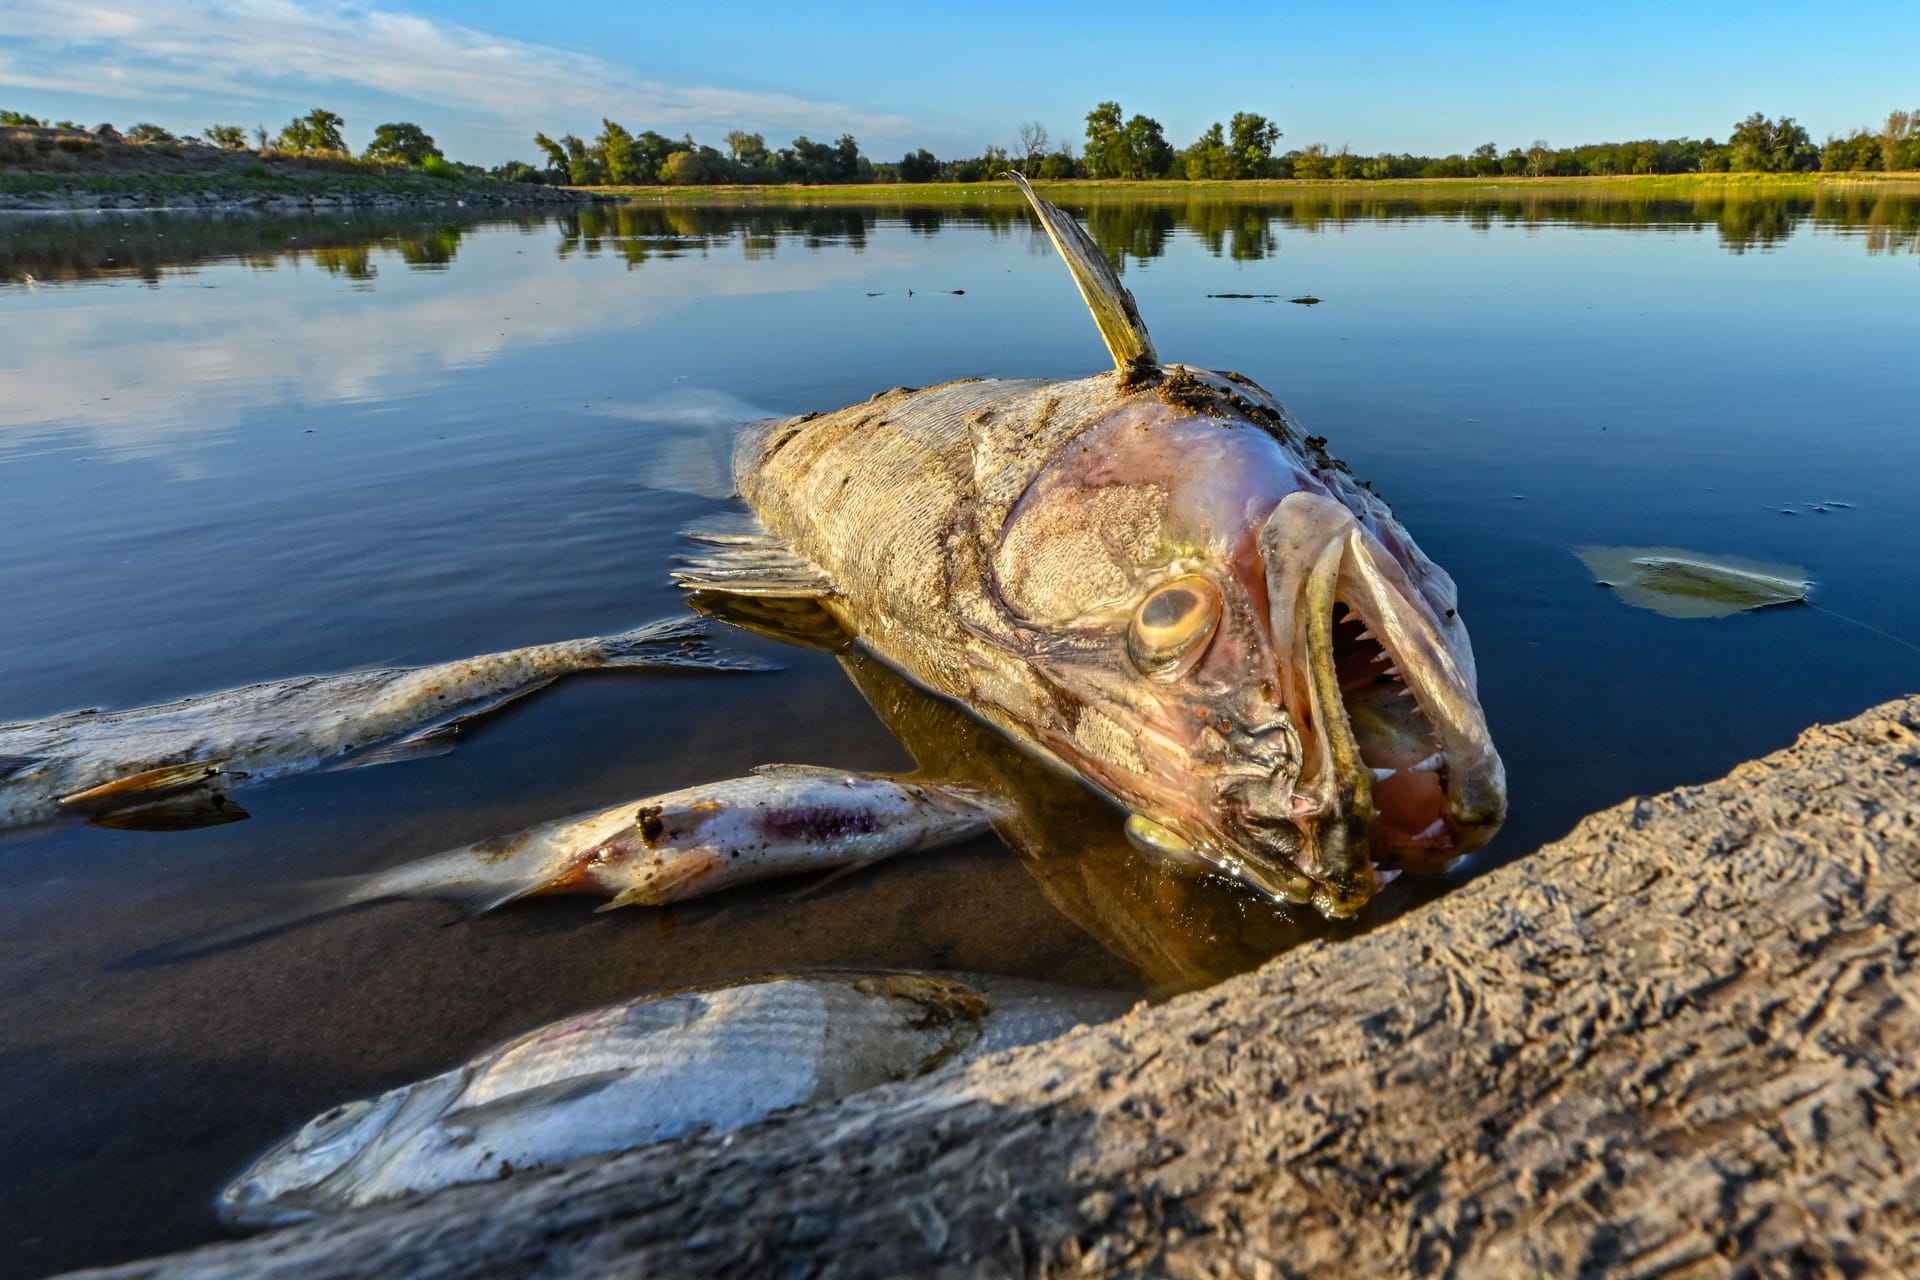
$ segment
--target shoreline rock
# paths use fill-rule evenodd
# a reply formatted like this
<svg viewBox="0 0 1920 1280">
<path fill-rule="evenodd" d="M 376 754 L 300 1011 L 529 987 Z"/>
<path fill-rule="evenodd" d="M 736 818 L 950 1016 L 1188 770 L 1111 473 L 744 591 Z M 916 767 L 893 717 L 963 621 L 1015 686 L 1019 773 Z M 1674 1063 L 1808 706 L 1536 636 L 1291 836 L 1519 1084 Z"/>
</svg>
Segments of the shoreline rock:
<svg viewBox="0 0 1920 1280">
<path fill-rule="evenodd" d="M 1285 952 L 1258 971 L 1031 1049 L 781 1117 L 723 1139 L 685 1140 L 86 1275 L 121 1277 L 451 1275 L 758 1274 L 774 1268 L 832 1277 L 1139 1272 L 1182 1275 L 1920 1274 L 1920 695 L 1824 727 L 1716 782 L 1629 801 L 1587 818 L 1569 835 L 1367 935 Z"/>
</svg>

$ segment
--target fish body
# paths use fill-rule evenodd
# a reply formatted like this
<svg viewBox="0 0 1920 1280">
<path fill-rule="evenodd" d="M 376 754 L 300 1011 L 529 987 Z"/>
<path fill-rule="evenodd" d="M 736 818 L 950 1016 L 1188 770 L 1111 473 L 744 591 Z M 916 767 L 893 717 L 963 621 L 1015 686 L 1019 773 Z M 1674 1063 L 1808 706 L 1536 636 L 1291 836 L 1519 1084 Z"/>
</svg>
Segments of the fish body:
<svg viewBox="0 0 1920 1280">
<path fill-rule="evenodd" d="M 1001 1002 L 956 979 L 914 973 L 820 974 L 771 977 L 652 996 L 564 1019 L 493 1048 L 452 1071 L 323 1113 L 263 1156 L 221 1193 L 216 1208 L 230 1226 L 272 1226 L 379 1201 L 695 1133 L 729 1131 L 780 1110 L 919 1075 L 946 1062 L 1057 1034 L 1076 1022 L 1117 1016 L 1132 999 L 1112 992 L 1075 996 L 1023 983 Z"/>
<path fill-rule="evenodd" d="M 234 781 L 276 778 L 334 764 L 376 761 L 398 744 L 426 755 L 443 748 L 458 725 L 573 672 L 606 667 L 751 669 L 753 664 L 717 655 L 706 643 L 700 619 L 665 620 L 621 634 L 530 646 L 428 666 L 292 678 L 128 710 L 74 712 L 31 722 L 0 725 L 0 828 L 25 826 L 77 814 L 111 822 L 166 803 L 184 793 L 221 800 Z"/>
<path fill-rule="evenodd" d="M 771 765 L 739 778 L 708 783 L 561 819 L 451 850 L 362 878 L 322 886 L 307 915 L 355 903 L 400 897 L 450 899 L 478 912 L 535 893 L 604 894 L 613 906 L 660 905 L 775 876 L 858 867 L 896 855 L 949 845 L 986 832 L 996 809 L 990 798 L 959 786 L 940 786 L 858 772 L 792 765 Z"/>
<path fill-rule="evenodd" d="M 735 449 L 735 484 L 764 530 L 707 537 L 715 547 L 678 576 L 693 589 L 817 596 L 869 650 L 926 688 L 955 700 L 1076 772 L 1129 809 L 1129 830 L 1144 845 L 1227 872 L 1278 900 L 1314 902 L 1327 915 L 1351 915 L 1397 870 L 1434 871 L 1491 836 L 1505 816 L 1505 777 L 1479 707 L 1473 656 L 1450 577 L 1423 555 L 1389 509 L 1268 393 L 1243 376 L 1159 362 L 1130 297 L 1071 218 L 1031 197 L 1099 322 L 1118 369 L 1076 381 L 968 379 L 919 390 L 899 388 L 835 413 L 750 424 Z"/>
</svg>

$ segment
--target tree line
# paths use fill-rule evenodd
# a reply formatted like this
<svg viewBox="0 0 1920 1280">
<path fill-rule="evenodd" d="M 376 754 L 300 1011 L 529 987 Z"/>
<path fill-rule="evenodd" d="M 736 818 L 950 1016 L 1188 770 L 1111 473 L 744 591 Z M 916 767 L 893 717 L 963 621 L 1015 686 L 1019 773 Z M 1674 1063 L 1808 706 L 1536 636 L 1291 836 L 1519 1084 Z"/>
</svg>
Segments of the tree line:
<svg viewBox="0 0 1920 1280">
<path fill-rule="evenodd" d="M 344 140 L 345 119 L 333 111 L 317 107 L 302 116 L 293 118 L 276 133 L 259 124 L 251 132 L 255 150 L 305 155 L 333 155 L 352 159 L 353 153 Z M 448 160 L 431 136 L 413 122 L 390 122 L 376 126 L 372 139 L 357 158 L 371 162 L 416 167 L 431 173 L 486 172 L 478 167 Z M 118 136 L 130 142 L 148 144 L 181 143 L 237 151 L 249 149 L 249 131 L 238 124 L 213 124 L 198 133 L 175 134 L 160 125 L 141 121 L 121 132 L 104 123 L 89 132 Z M 69 120 L 43 120 L 18 111 L 0 109 L 0 127 L 40 127 L 86 132 L 83 126 Z"/>
<path fill-rule="evenodd" d="M 1275 122 L 1256 112 L 1236 112 L 1227 123 L 1215 122 L 1184 149 L 1170 144 L 1159 121 L 1106 100 L 1087 113 L 1083 149 L 1053 141 L 1039 121 L 1020 124 L 1014 146 L 987 146 L 980 155 L 943 159 L 921 147 L 895 161 L 869 159 L 849 132 L 829 144 L 798 135 L 788 147 L 770 147 L 763 134 L 732 130 L 719 148 L 645 129 L 637 134 L 608 118 L 593 137 L 533 135 L 543 163 L 510 160 L 489 170 L 449 160 L 422 127 L 407 121 L 381 124 L 359 158 L 377 163 L 407 165 L 445 176 L 485 173 L 510 180 L 581 186 L 982 182 L 1011 169 L 1042 179 L 1104 178 L 1128 180 L 1480 178 L 1745 172 L 1920 171 L 1920 110 L 1890 112 L 1880 129 L 1859 128 L 1816 145 L 1793 117 L 1772 118 L 1758 112 L 1735 124 L 1727 140 L 1681 138 L 1551 147 L 1544 141 L 1503 150 L 1493 142 L 1442 157 L 1386 152 L 1368 155 L 1318 142 L 1275 154 L 1282 132 Z M 251 135 L 259 150 L 349 156 L 341 115 L 318 107 L 272 133 L 257 125 Z M 246 149 L 249 132 L 236 124 L 217 124 L 179 138 L 158 125 L 140 122 L 123 134 L 134 142 L 193 142 L 229 149 Z M 41 126 L 40 119 L 0 109 L 0 125 Z M 51 127 L 80 129 L 70 120 Z"/>
</svg>

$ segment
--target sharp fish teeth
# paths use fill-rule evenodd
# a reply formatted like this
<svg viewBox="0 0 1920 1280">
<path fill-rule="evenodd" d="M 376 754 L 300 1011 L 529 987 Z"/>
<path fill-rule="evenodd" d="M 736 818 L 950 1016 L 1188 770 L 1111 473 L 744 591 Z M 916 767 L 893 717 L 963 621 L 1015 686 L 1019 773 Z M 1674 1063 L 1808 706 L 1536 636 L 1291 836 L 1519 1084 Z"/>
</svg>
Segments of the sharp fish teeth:
<svg viewBox="0 0 1920 1280">
<path fill-rule="evenodd" d="M 1372 632 L 1364 627 L 1357 634 L 1357 639 L 1364 640 L 1375 640 L 1376 638 Z"/>
<path fill-rule="evenodd" d="M 1421 773 L 1428 772 L 1438 772 L 1443 762 L 1443 753 L 1436 752 L 1426 758 L 1412 765 L 1406 767 L 1409 772 Z"/>
<path fill-rule="evenodd" d="M 1432 840 L 1444 833 L 1446 826 L 1444 819 L 1435 819 L 1429 826 L 1415 836 L 1415 840 Z"/>
<path fill-rule="evenodd" d="M 1383 781 L 1389 778 L 1396 776 L 1399 770 L 1392 768 L 1383 768 L 1375 767 L 1370 769 L 1375 781 Z"/>
<path fill-rule="evenodd" d="M 1392 662 L 1392 656 L 1383 650 L 1372 657 L 1371 661 L 1376 664 L 1387 663 Z"/>
</svg>

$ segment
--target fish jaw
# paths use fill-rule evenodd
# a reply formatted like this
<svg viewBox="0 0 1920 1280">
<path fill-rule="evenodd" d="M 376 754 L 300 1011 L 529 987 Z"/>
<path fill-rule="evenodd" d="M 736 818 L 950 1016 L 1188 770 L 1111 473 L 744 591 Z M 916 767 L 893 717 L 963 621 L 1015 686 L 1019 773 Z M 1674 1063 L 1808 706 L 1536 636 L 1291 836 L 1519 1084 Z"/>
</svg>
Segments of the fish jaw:
<svg viewBox="0 0 1920 1280">
<path fill-rule="evenodd" d="M 1302 492 L 1278 504 L 1260 534 L 1274 643 L 1288 681 L 1287 703 L 1303 739 L 1302 770 L 1281 796 L 1252 794 L 1245 821 L 1251 826 L 1288 823 L 1301 834 L 1296 864 L 1321 886 L 1329 914 L 1349 914 L 1369 898 L 1382 872 L 1437 872 L 1493 836 L 1506 815 L 1505 776 L 1477 699 L 1471 652 L 1455 609 L 1435 610 L 1432 599 L 1452 599 L 1451 583 L 1429 565 L 1416 568 L 1443 581 L 1416 584 L 1410 571 L 1339 502 Z"/>
</svg>

